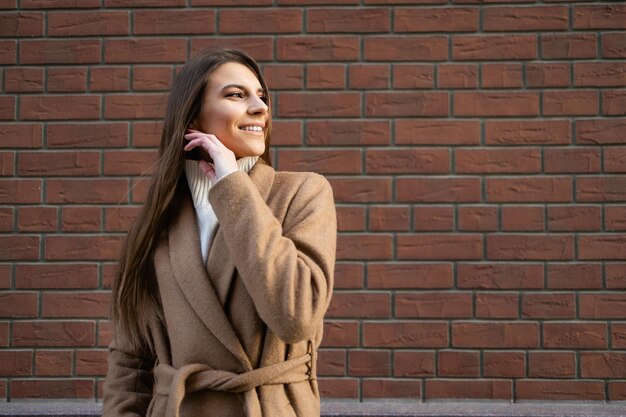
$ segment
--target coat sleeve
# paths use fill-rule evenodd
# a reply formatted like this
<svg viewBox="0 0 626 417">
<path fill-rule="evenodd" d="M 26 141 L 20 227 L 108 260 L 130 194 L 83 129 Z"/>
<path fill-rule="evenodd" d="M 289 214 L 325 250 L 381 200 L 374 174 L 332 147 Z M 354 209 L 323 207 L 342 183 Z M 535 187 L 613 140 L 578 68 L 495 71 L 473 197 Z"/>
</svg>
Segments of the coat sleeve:
<svg viewBox="0 0 626 417">
<path fill-rule="evenodd" d="M 155 360 L 146 356 L 131 352 L 129 349 L 125 349 L 114 340 L 109 346 L 108 365 L 108 370 L 103 390 L 103 410 L 102 417 L 134 417 L 145 416 L 152 397 L 153 376 L 152 371 Z"/>
<path fill-rule="evenodd" d="M 293 177 L 299 183 L 296 190 L 282 203 L 288 208 L 282 224 L 276 219 L 250 178 L 245 172 L 238 171 L 220 180 L 211 190 L 209 199 L 219 220 L 229 252 L 262 320 L 281 339 L 287 343 L 294 343 L 311 337 L 316 331 L 328 307 L 331 298 L 336 248 L 336 216 L 331 186 L 325 178 L 317 174 L 301 174 Z"/>
</svg>

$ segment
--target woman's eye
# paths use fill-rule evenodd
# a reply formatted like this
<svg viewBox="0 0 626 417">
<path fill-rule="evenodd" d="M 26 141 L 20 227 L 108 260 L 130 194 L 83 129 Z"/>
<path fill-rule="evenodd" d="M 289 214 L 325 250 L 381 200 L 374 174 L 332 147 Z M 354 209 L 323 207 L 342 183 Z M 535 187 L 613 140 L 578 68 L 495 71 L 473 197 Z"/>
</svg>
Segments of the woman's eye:
<svg viewBox="0 0 626 417">
<path fill-rule="evenodd" d="M 243 94 L 240 92 L 233 92 L 228 94 L 227 93 L 227 97 L 230 97 L 243 98 Z"/>
</svg>

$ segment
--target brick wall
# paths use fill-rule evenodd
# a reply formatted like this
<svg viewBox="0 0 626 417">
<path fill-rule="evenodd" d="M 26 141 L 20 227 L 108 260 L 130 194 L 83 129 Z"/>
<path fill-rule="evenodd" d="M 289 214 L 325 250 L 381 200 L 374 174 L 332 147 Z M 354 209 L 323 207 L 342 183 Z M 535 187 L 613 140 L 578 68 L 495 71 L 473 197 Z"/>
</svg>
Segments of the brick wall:
<svg viewBox="0 0 626 417">
<path fill-rule="evenodd" d="M 319 369 L 321 390 L 326 397 L 369 398 L 377 397 L 578 400 L 626 400 L 626 185 L 626 5 L 622 2 L 492 0 L 1 0 L 0 5 L 0 76 L 0 398 L 100 398 L 110 326 L 107 322 L 109 291 L 119 246 L 147 191 L 143 175 L 154 162 L 165 95 L 176 68 L 201 47 L 224 45 L 244 48 L 260 61 L 273 92 L 275 125 L 273 157 L 278 170 L 315 170 L 327 176 L 334 187 L 340 229 L 335 297 L 329 310 Z"/>
</svg>

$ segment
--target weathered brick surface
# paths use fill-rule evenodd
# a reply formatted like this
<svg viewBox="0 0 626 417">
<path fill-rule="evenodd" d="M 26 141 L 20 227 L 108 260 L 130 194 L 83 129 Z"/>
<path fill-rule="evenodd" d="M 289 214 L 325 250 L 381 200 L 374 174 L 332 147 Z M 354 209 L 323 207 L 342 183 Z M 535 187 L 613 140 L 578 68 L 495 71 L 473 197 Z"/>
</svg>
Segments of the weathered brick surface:
<svg viewBox="0 0 626 417">
<path fill-rule="evenodd" d="M 273 96 L 273 164 L 279 170 L 314 171 L 326 176 L 334 191 L 338 221 L 338 245 L 334 296 L 328 309 L 319 359 L 320 393 L 326 397 L 371 399 L 388 397 L 421 400 L 459 398 L 511 400 L 626 400 L 626 179 L 626 7 L 618 2 L 491 0 L 218 0 L 24 0 L 7 3 L 0 13 L 0 254 L 0 400 L 31 398 L 100 398 L 112 328 L 108 320 L 111 287 L 123 238 L 148 194 L 148 177 L 157 159 L 166 94 L 180 65 L 203 48 L 238 47 L 259 60 Z"/>
</svg>

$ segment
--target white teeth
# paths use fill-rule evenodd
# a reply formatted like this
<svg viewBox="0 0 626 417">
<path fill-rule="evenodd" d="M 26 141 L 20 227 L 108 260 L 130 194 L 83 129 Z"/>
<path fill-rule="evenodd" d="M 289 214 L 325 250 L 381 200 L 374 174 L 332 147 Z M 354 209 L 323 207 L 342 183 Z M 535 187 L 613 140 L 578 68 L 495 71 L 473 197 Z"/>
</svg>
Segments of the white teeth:
<svg viewBox="0 0 626 417">
<path fill-rule="evenodd" d="M 249 131 L 258 132 L 262 132 L 262 127 L 258 126 L 243 126 L 238 129 Z"/>
</svg>

